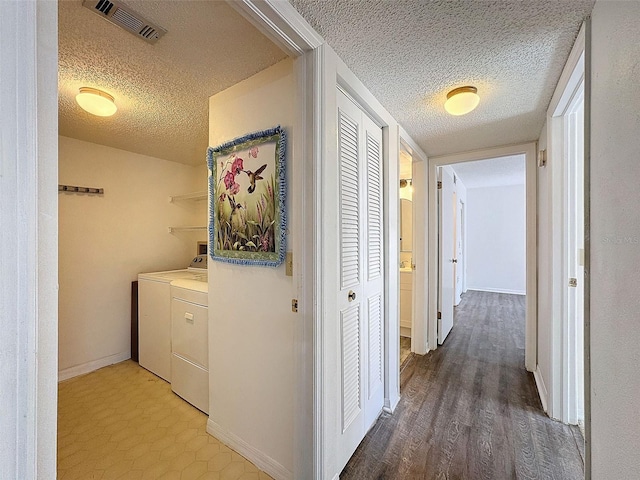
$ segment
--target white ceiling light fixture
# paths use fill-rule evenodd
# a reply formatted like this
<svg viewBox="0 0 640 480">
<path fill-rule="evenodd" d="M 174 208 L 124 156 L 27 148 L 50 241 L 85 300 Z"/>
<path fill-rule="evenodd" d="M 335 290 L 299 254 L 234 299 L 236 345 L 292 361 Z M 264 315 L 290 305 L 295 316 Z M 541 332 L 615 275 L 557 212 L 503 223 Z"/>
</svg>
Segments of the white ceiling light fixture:
<svg viewBox="0 0 640 480">
<path fill-rule="evenodd" d="M 87 87 L 81 87 L 76 98 L 77 103 L 86 111 L 91 114 L 104 117 L 111 116 L 116 113 L 117 109 L 114 101 L 114 97 L 103 91 L 95 88 Z"/>
<path fill-rule="evenodd" d="M 450 114 L 456 116 L 464 115 L 472 111 L 478 106 L 480 99 L 477 93 L 477 88 L 472 86 L 463 86 L 450 91 L 447 95 L 447 99 L 444 105 L 446 111 Z"/>
</svg>

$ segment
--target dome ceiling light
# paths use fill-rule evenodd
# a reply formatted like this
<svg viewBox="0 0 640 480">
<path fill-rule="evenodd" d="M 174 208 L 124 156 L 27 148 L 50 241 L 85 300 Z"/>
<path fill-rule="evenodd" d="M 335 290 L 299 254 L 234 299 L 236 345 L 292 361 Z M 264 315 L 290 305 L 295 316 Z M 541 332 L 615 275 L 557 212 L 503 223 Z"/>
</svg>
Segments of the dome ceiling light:
<svg viewBox="0 0 640 480">
<path fill-rule="evenodd" d="M 479 103 L 480 99 L 477 93 L 477 88 L 472 86 L 463 86 L 450 91 L 447 95 L 447 99 L 444 105 L 446 111 L 452 115 L 457 116 L 465 115 L 475 109 Z"/>
<path fill-rule="evenodd" d="M 117 107 L 114 102 L 114 97 L 105 92 L 95 88 L 87 87 L 81 87 L 76 98 L 77 103 L 86 111 L 91 114 L 104 117 L 111 116 L 116 113 Z"/>
</svg>

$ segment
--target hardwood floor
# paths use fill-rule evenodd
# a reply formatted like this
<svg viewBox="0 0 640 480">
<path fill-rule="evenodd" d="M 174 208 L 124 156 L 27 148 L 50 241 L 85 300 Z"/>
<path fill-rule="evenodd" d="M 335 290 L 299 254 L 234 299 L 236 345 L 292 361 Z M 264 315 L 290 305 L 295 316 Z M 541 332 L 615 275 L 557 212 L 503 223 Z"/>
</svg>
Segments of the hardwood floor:
<svg viewBox="0 0 640 480">
<path fill-rule="evenodd" d="M 442 347 L 424 356 L 413 355 L 401 373 L 401 400 L 393 415 L 383 414 L 364 439 L 340 476 L 340 480 L 407 479 L 467 479 L 471 480 L 532 479 L 574 480 L 583 478 L 583 461 L 578 445 L 582 440 L 578 429 L 549 419 L 542 409 L 533 378 L 524 368 L 524 296 L 468 291 L 457 308 L 455 326 Z"/>
</svg>

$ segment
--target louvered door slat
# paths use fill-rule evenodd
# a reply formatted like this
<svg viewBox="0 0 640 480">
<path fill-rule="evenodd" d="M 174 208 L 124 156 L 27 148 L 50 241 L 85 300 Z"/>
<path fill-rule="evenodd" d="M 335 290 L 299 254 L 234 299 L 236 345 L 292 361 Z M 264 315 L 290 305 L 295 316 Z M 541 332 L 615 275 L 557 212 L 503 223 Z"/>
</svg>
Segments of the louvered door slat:
<svg viewBox="0 0 640 480">
<path fill-rule="evenodd" d="M 360 324 L 359 305 L 355 305 L 341 313 L 341 324 L 342 366 L 342 428 L 343 432 L 349 427 L 352 422 L 357 416 L 361 410 L 360 397 Z"/>
<path fill-rule="evenodd" d="M 368 299 L 369 340 L 369 346 L 368 350 L 369 354 L 368 371 L 369 388 L 369 397 L 375 389 L 382 381 L 382 354 L 383 350 L 382 343 L 382 304 L 381 295 L 378 294 Z"/>
<path fill-rule="evenodd" d="M 340 180 L 340 233 L 341 273 L 341 287 L 346 288 L 360 283 L 360 264 L 359 260 L 360 244 L 360 225 L 359 164 L 358 154 L 359 144 L 359 125 L 347 116 L 344 112 L 340 111 L 338 149 L 339 147 Z"/>
<path fill-rule="evenodd" d="M 382 247 L 382 196 L 381 147 L 379 142 L 367 133 L 366 148 L 367 176 L 367 211 L 368 221 L 367 225 L 368 229 L 367 233 L 368 255 L 368 269 L 367 276 L 370 281 L 380 277 L 382 274 L 382 258 L 383 254 Z"/>
</svg>

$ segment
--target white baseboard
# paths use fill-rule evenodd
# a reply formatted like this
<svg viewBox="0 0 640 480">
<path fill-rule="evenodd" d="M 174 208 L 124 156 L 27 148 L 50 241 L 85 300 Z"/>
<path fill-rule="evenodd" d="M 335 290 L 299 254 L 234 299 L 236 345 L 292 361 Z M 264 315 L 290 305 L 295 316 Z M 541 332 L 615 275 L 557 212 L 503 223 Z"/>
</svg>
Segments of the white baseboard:
<svg viewBox="0 0 640 480">
<path fill-rule="evenodd" d="M 411 328 L 409 327 L 400 326 L 400 336 L 407 337 L 411 338 Z"/>
<path fill-rule="evenodd" d="M 104 367 L 124 361 L 131 358 L 130 352 L 127 351 L 105 357 L 79 365 L 64 369 L 59 371 L 58 376 L 58 382 L 62 381 L 97 370 Z"/>
<path fill-rule="evenodd" d="M 387 413 L 393 414 L 401 398 L 401 395 L 396 395 L 393 399 L 385 398 L 384 401 L 383 411 Z"/>
<path fill-rule="evenodd" d="M 540 372 L 539 367 L 537 367 L 534 373 L 534 377 L 539 395 L 544 411 L 548 414 L 548 393 L 542 376 Z"/>
<path fill-rule="evenodd" d="M 479 291 L 494 293 L 499 293 L 519 295 L 526 295 L 526 291 L 517 290 L 499 289 L 494 288 L 476 287 L 468 287 L 468 290 Z"/>
<path fill-rule="evenodd" d="M 209 418 L 207 422 L 207 432 L 246 458 L 259 468 L 265 472 L 276 480 L 293 480 L 293 473 L 263 452 L 257 449 L 242 439 L 227 430 Z"/>
</svg>

